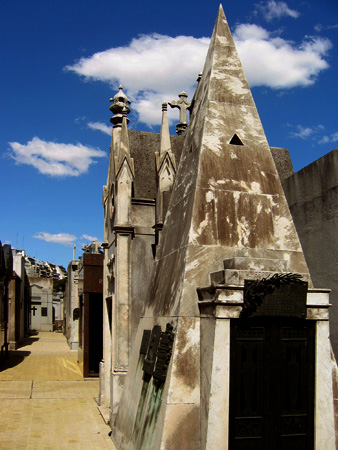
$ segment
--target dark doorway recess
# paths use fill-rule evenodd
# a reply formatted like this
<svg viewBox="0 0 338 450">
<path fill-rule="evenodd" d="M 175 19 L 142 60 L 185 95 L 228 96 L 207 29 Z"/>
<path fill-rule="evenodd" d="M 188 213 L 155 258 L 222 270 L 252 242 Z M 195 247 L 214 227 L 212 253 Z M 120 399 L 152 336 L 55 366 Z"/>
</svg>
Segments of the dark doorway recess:
<svg viewBox="0 0 338 450">
<path fill-rule="evenodd" d="M 99 364 L 102 359 L 103 351 L 102 321 L 103 313 L 103 304 L 102 294 L 91 293 L 89 297 L 89 375 L 94 374 L 99 374 Z"/>
<path fill-rule="evenodd" d="M 230 392 L 230 450 L 314 450 L 314 369 L 315 321 L 270 318 L 258 319 L 245 319 L 231 320 Z"/>
</svg>

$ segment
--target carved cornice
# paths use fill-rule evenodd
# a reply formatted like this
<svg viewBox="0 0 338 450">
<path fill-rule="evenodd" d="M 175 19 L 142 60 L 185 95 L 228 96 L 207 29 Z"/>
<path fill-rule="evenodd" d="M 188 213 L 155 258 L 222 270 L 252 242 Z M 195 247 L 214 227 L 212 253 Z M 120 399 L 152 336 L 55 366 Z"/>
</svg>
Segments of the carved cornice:
<svg viewBox="0 0 338 450">
<path fill-rule="evenodd" d="M 121 235 L 131 235 L 132 238 L 134 238 L 135 234 L 135 229 L 133 226 L 127 225 L 115 225 L 113 228 L 114 232 Z"/>
</svg>

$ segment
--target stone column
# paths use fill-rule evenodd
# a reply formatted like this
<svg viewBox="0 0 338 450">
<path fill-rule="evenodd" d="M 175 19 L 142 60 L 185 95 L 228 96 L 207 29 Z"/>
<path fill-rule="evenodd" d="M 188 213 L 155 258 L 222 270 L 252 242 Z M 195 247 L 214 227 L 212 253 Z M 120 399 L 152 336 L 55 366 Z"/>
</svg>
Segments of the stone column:
<svg viewBox="0 0 338 450">
<path fill-rule="evenodd" d="M 99 401 L 100 406 L 109 407 L 110 389 L 109 390 L 110 383 L 111 361 L 111 327 L 109 309 L 109 302 L 111 303 L 113 299 L 109 296 L 108 287 L 109 283 L 108 278 L 108 243 L 105 242 L 101 244 L 104 251 L 103 278 L 104 276 L 103 293 L 103 357 L 99 367 L 100 374 Z"/>
<path fill-rule="evenodd" d="M 122 393 L 125 377 L 127 373 L 129 363 L 131 343 L 131 330 L 130 309 L 131 287 L 130 251 L 131 241 L 134 235 L 134 231 L 133 227 L 127 226 L 115 226 L 116 237 L 115 294 L 113 297 L 112 314 L 112 325 L 113 329 L 112 344 L 112 357 L 111 390 L 111 400 L 110 405 L 112 417 L 116 414 L 119 401 Z"/>
<path fill-rule="evenodd" d="M 333 388 L 332 377 L 333 363 L 331 359 L 331 347 L 329 337 L 329 323 L 327 319 L 324 321 L 317 321 L 316 326 L 316 353 L 315 360 L 316 364 L 315 373 L 315 450 L 325 449 L 327 450 L 336 449 L 335 442 L 335 435 L 333 431 L 335 428 L 334 420 L 333 397 Z"/>
</svg>

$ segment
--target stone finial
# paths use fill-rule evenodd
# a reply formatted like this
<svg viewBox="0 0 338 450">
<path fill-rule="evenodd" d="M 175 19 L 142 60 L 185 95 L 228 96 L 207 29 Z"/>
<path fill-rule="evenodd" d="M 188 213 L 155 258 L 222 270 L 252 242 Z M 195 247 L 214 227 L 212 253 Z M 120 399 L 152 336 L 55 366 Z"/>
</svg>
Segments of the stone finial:
<svg viewBox="0 0 338 450">
<path fill-rule="evenodd" d="M 127 125 L 128 121 L 127 117 L 127 113 L 128 113 L 126 108 L 124 108 L 122 112 L 122 127 L 120 141 L 120 160 L 122 155 L 130 155 L 129 144 L 129 139 Z"/>
<path fill-rule="evenodd" d="M 115 115 L 109 120 L 115 127 L 121 127 L 122 123 L 123 115 L 126 115 L 130 113 L 130 108 L 129 106 L 131 102 L 124 93 L 122 85 L 119 86 L 119 91 L 114 97 L 109 100 L 113 103 L 110 107 L 110 111 Z M 130 121 L 127 119 L 127 123 Z"/>
<path fill-rule="evenodd" d="M 173 100 L 170 102 L 168 102 L 172 109 L 173 108 L 179 108 L 180 112 L 180 122 L 177 124 L 176 129 L 177 134 L 179 135 L 183 133 L 187 127 L 188 122 L 187 121 L 187 110 L 191 107 L 191 103 L 187 101 L 188 94 L 183 91 L 178 95 L 179 99 L 178 101 Z"/>
<path fill-rule="evenodd" d="M 167 152 L 171 150 L 171 146 L 170 137 L 169 127 L 167 115 L 167 103 L 163 101 L 162 106 L 162 118 L 160 134 L 160 146 L 159 155 L 163 157 L 166 153 Z"/>
</svg>

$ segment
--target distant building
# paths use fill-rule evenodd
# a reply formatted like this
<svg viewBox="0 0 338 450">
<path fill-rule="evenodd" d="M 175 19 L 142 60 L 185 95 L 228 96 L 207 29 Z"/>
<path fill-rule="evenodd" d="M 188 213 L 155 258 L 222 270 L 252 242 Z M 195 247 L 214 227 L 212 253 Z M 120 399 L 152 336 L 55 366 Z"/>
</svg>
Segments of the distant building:
<svg viewBox="0 0 338 450">
<path fill-rule="evenodd" d="M 13 257 L 10 245 L 2 245 L 0 240 L 0 361 L 1 361 L 8 356 L 8 349 L 9 345 L 8 340 L 8 324 L 9 288 L 9 284 L 11 280 L 13 272 Z"/>
<path fill-rule="evenodd" d="M 29 277 L 31 288 L 31 324 L 30 326 L 31 330 L 40 331 L 53 331 L 53 279 L 44 277 Z"/>
<path fill-rule="evenodd" d="M 99 243 L 97 241 L 85 247 L 83 256 L 79 262 L 79 282 L 82 287 L 79 291 L 79 305 L 80 310 L 79 319 L 79 337 L 78 360 L 84 377 L 99 376 L 99 365 L 102 359 L 103 351 L 102 319 L 103 317 L 103 260 L 104 256 L 101 250 Z"/>
<path fill-rule="evenodd" d="M 102 276 L 103 270 L 101 266 L 103 257 L 101 246 L 98 241 L 94 241 L 83 248 L 84 254 L 80 259 L 75 260 L 75 251 L 73 255 L 73 261 L 69 262 L 64 301 L 64 332 L 71 350 L 78 350 L 80 363 L 85 373 L 94 372 L 88 367 L 89 359 L 89 341 L 94 342 L 88 333 L 92 333 L 95 327 L 92 323 L 96 309 L 92 305 L 97 301 L 98 308 L 102 308 L 101 294 L 102 286 Z M 102 322 L 98 327 L 102 330 Z M 95 357 L 92 352 L 91 360 Z M 95 294 L 98 297 L 94 302 Z M 81 300 L 82 302 L 82 316 L 81 313 Z M 98 313 L 102 318 L 102 314 Z M 88 315 L 91 314 L 91 319 Z M 101 354 L 99 350 L 100 358 Z"/>
<path fill-rule="evenodd" d="M 53 319 L 54 331 L 61 331 L 63 330 L 64 310 L 64 292 L 60 291 L 53 291 Z"/>
<path fill-rule="evenodd" d="M 31 293 L 30 283 L 25 268 L 25 251 L 21 250 L 12 249 L 13 259 L 13 272 L 12 277 L 9 283 L 8 298 L 8 332 L 9 350 L 16 350 L 21 341 L 28 335 L 30 323 Z"/>
<path fill-rule="evenodd" d="M 62 279 L 67 277 L 67 272 L 63 266 L 52 264 L 54 263 L 45 262 L 41 261 L 36 258 L 31 257 L 27 255 L 25 257 L 25 265 L 28 276 L 51 277 L 55 279 Z"/>
<path fill-rule="evenodd" d="M 64 304 L 64 333 L 67 339 L 68 344 L 71 350 L 78 350 L 79 330 L 79 276 L 78 272 L 79 260 L 73 259 L 68 265 L 66 287 L 65 291 Z"/>
</svg>

